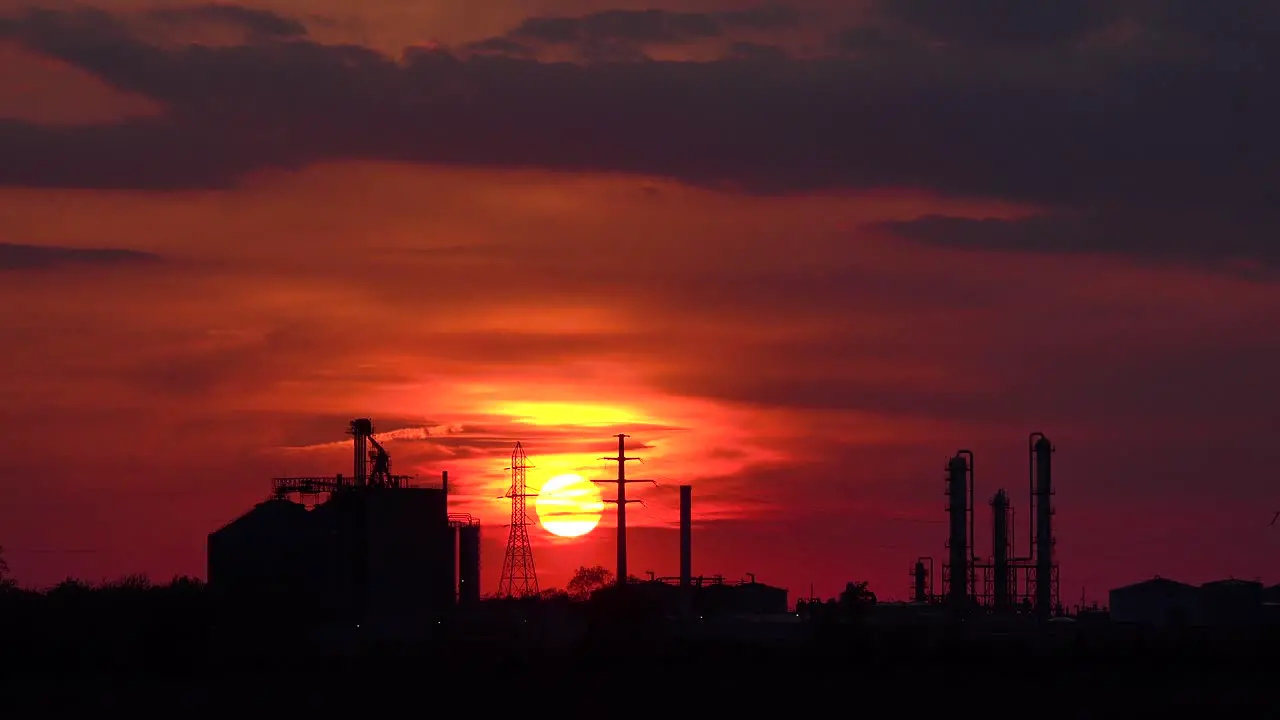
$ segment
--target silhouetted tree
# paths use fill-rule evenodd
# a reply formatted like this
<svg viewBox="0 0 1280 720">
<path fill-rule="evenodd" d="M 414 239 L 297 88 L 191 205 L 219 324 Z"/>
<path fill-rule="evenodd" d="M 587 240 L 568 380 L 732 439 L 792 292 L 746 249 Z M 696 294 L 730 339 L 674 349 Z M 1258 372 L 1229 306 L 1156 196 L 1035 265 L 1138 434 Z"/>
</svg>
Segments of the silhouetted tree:
<svg viewBox="0 0 1280 720">
<path fill-rule="evenodd" d="M 565 591 L 558 588 L 548 588 L 542 590 L 539 595 L 540 599 L 545 601 L 564 600 L 569 599 L 569 594 Z"/>
<path fill-rule="evenodd" d="M 16 586 L 16 583 L 10 575 L 10 569 L 5 558 L 3 546 L 0 546 L 0 590 L 10 589 Z"/>
<path fill-rule="evenodd" d="M 102 583 L 102 589 L 107 590 L 134 591 L 144 591 L 152 588 L 152 584 L 149 577 L 145 574 L 132 574 Z"/>
<path fill-rule="evenodd" d="M 581 566 L 566 585 L 567 594 L 574 600 L 583 601 L 589 599 L 594 592 L 615 583 L 614 574 L 605 567 L 597 565 L 590 567 Z"/>
<path fill-rule="evenodd" d="M 848 582 L 838 598 L 837 603 L 840 615 L 847 619 L 854 620 L 858 619 L 865 615 L 869 607 L 876 604 L 877 599 L 874 593 L 869 590 L 869 583 L 862 581 L 860 582 Z"/>
<path fill-rule="evenodd" d="M 846 587 L 840 596 L 839 601 L 842 606 L 848 608 L 875 604 L 877 601 L 875 594 L 869 590 L 869 583 L 864 581 L 846 583 Z"/>
</svg>

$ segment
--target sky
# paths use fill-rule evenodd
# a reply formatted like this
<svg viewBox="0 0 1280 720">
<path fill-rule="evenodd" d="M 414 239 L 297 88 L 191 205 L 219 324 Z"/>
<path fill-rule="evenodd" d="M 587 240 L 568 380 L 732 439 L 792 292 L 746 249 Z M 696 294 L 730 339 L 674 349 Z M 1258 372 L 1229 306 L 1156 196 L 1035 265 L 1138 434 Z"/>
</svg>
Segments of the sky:
<svg viewBox="0 0 1280 720">
<path fill-rule="evenodd" d="M 205 536 L 266 497 L 272 476 L 349 473 L 348 420 L 370 416 L 398 471 L 431 483 L 449 471 L 452 509 L 482 519 L 484 587 L 496 590 L 510 516 L 504 472 L 517 439 L 529 453 L 531 486 L 567 472 L 607 479 L 618 432 L 630 434 L 631 472 L 657 485 L 631 485 L 631 571 L 677 574 L 678 484 L 694 485 L 694 571 L 831 596 L 850 580 L 867 580 L 881 597 L 905 598 L 917 556 L 945 556 L 944 465 L 957 448 L 975 452 L 978 553 L 990 554 L 988 498 L 1003 486 L 1026 509 L 1027 434 L 1042 431 L 1055 443 L 1057 550 L 1064 603 L 1158 574 L 1194 583 L 1231 576 L 1277 582 L 1276 491 L 1280 293 L 1280 6 L 1264 0 L 818 1 L 763 5 L 732 0 L 486 0 L 482 8 L 445 0 L 280 0 L 246 5 L 104 0 L 98 4 L 0 0 L 0 328 L 7 371 L 0 375 L 0 544 L 17 579 L 32 586 L 145 572 L 154 578 L 204 574 Z M 541 587 L 562 587 L 576 567 L 614 562 L 612 509 L 592 533 L 569 540 L 531 529 Z"/>
</svg>

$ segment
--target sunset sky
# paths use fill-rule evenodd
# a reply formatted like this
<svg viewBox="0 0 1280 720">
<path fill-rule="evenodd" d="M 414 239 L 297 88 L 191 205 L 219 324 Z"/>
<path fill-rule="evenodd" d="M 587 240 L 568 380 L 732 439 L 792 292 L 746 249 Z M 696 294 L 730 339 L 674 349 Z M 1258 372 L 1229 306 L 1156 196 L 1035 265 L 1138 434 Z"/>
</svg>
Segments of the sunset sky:
<svg viewBox="0 0 1280 720">
<path fill-rule="evenodd" d="M 1278 581 L 1280 485 L 1280 283 L 1280 5 L 1270 0 L 1055 0 L 816 0 L 763 6 L 735 0 L 366 0 L 281 0 L 236 6 L 104 0 L 98 6 L 0 0 L 0 419 L 0 542 L 17 579 L 33 586 L 134 573 L 203 575 L 206 534 L 265 498 L 271 476 L 348 472 L 347 421 L 371 416 L 398 472 L 452 479 L 452 509 L 482 518 L 485 591 L 496 589 L 509 518 L 503 471 L 517 439 L 529 453 L 531 486 L 566 472 L 608 478 L 618 431 L 632 434 L 633 473 L 659 484 L 633 487 L 631 571 L 677 574 L 678 484 L 695 486 L 694 571 L 832 595 L 848 580 L 869 580 L 882 597 L 905 597 L 915 557 L 945 555 L 944 462 L 959 447 L 976 453 L 979 553 L 990 553 L 988 499 L 1001 486 L 1025 510 L 1027 433 L 1043 430 L 1056 445 L 1058 547 L 1064 603 L 1157 574 L 1197 582 L 1231 576 Z M 576 566 L 614 563 L 612 511 L 581 539 L 532 532 L 541 586 L 563 586 Z"/>
</svg>

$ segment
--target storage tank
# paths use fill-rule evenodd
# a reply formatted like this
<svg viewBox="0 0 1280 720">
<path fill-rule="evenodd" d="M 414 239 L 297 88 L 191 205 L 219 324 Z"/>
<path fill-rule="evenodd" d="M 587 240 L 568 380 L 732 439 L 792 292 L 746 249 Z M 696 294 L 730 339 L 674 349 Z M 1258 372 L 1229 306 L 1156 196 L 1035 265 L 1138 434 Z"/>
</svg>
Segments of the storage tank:
<svg viewBox="0 0 1280 720">
<path fill-rule="evenodd" d="M 1216 626 L 1245 625 L 1255 625 L 1261 623 L 1265 592 L 1262 582 L 1237 579 L 1228 579 L 1201 584 L 1199 589 L 1200 617 L 1206 624 Z"/>
<path fill-rule="evenodd" d="M 459 561 L 460 565 L 458 594 L 459 604 L 466 606 L 473 606 L 479 603 L 481 597 L 480 578 L 481 540 L 479 524 L 460 526 L 458 531 L 459 547 Z"/>
</svg>

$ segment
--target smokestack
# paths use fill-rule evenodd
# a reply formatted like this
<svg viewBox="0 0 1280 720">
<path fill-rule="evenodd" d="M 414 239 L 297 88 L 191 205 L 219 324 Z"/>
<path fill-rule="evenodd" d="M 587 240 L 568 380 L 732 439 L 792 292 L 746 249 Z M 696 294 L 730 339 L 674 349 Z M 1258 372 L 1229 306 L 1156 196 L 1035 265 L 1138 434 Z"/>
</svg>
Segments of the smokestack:
<svg viewBox="0 0 1280 720">
<path fill-rule="evenodd" d="M 680 485 L 680 586 L 681 614 L 684 619 L 691 619 L 693 614 L 692 583 L 692 550 L 691 545 L 692 487 L 688 485 Z"/>
<path fill-rule="evenodd" d="M 442 471 L 442 486 L 443 492 L 447 497 L 448 491 L 448 471 Z M 447 504 L 447 498 L 446 501 Z"/>
<path fill-rule="evenodd" d="M 688 485 L 679 485 L 680 495 L 680 583 L 682 588 L 687 588 L 691 585 L 692 571 L 691 530 L 691 523 L 692 487 Z"/>
</svg>

